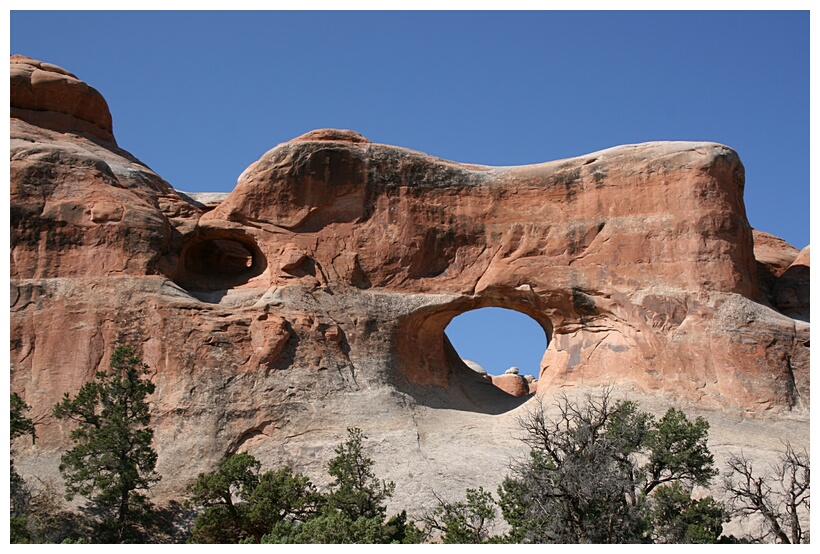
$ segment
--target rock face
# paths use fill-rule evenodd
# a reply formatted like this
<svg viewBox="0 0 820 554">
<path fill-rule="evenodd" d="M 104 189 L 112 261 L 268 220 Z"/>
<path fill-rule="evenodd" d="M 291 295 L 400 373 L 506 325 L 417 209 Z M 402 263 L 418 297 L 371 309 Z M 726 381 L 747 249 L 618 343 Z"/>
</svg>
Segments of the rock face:
<svg viewBox="0 0 820 554">
<path fill-rule="evenodd" d="M 104 99 L 98 92 L 62 68 L 20 56 L 11 56 L 10 212 L 12 232 L 11 245 L 11 279 L 97 277 L 131 275 L 142 276 L 167 272 L 173 265 L 174 240 L 180 238 L 180 229 L 193 228 L 200 211 L 180 197 L 171 186 L 128 153 L 117 148 L 112 132 L 111 117 Z"/>
<path fill-rule="evenodd" d="M 805 321 L 809 321 L 810 313 L 810 246 L 806 246 L 798 255 L 787 269 L 777 279 L 773 289 L 774 302 L 778 309 L 791 317 Z"/>
<path fill-rule="evenodd" d="M 776 280 L 788 269 L 799 253 L 799 250 L 782 239 L 758 230 L 753 230 L 753 237 L 758 279 L 763 293 L 769 301 L 774 302 L 774 289 Z"/>
<path fill-rule="evenodd" d="M 691 406 L 758 417 L 807 417 L 809 404 L 809 325 L 772 309 L 763 288 L 743 201 L 744 169 L 735 151 L 719 144 L 670 142 L 622 146 L 575 158 L 527 166 L 499 168 L 455 163 L 402 148 L 372 143 L 353 131 L 317 130 L 271 149 L 241 175 L 235 189 L 212 209 L 178 192 L 135 158 L 115 145 L 107 109 L 98 93 L 61 68 L 20 57 L 11 58 L 11 391 L 20 393 L 40 421 L 36 448 L 23 449 L 22 466 L 54 473 L 71 428 L 49 417 L 51 406 L 104 368 L 118 341 L 135 344 L 154 373 L 153 420 L 162 481 L 157 494 L 177 497 L 187 483 L 228 452 L 249 451 L 269 466 L 285 462 L 317 476 L 349 425 L 362 427 L 373 440 L 378 471 L 399 483 L 396 500 L 417 506 L 429 505 L 443 476 L 456 476 L 450 485 L 457 491 L 479 484 L 477 475 L 500 474 L 509 458 L 514 415 L 527 399 L 504 393 L 463 362 L 443 332 L 454 316 L 487 305 L 518 310 L 540 323 L 549 339 L 536 388 L 539 398 L 578 386 L 606 384 Z M 777 277 L 771 294 L 808 315 L 808 248 Z M 768 257 L 766 267 L 782 267 L 786 259 Z"/>
<path fill-rule="evenodd" d="M 801 251 L 779 238 L 763 232 L 754 230 L 754 250 L 757 261 L 757 273 L 761 288 L 768 301 L 779 311 L 793 318 L 808 322 L 810 317 L 809 279 L 810 269 L 810 247 L 808 246 Z"/>
</svg>

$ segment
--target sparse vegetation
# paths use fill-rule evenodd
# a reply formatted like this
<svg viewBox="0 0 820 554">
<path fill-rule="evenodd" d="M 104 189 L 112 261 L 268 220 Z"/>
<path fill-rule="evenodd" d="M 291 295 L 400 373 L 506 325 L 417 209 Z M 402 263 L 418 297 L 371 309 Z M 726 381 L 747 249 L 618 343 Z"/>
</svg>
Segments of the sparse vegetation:
<svg viewBox="0 0 820 554">
<path fill-rule="evenodd" d="M 491 494 L 480 487 L 476 489 L 467 489 L 465 501 L 455 502 L 448 502 L 438 499 L 438 506 L 422 520 L 425 526 L 425 536 L 429 538 L 436 536 L 445 544 L 479 544 L 489 542 L 493 536 L 494 523 L 496 516 L 496 506 Z"/>
<path fill-rule="evenodd" d="M 322 499 L 311 482 L 304 476 L 287 467 L 259 474 L 260 462 L 245 452 L 222 458 L 215 471 L 201 475 L 187 488 L 190 495 L 188 505 L 205 510 L 194 521 L 191 542 L 200 543 L 233 543 L 248 542 L 259 543 L 265 534 L 284 521 L 303 523 L 315 515 Z"/>
<path fill-rule="evenodd" d="M 539 402 L 518 421 L 530 453 L 513 464 L 495 495 L 481 488 L 468 488 L 462 501 L 441 500 L 415 524 L 404 510 L 388 518 L 386 504 L 393 494 L 396 484 L 379 479 L 373 471 L 374 461 L 364 453 L 366 437 L 360 428 L 351 428 L 326 467 L 332 482 L 322 492 L 304 475 L 288 467 L 261 472 L 261 462 L 246 452 L 224 457 L 213 471 L 201 474 L 188 487 L 187 511 L 198 513 L 189 527 L 188 541 L 195 543 L 549 543 L 623 543 L 808 542 L 807 523 L 810 505 L 809 457 L 787 445 L 781 461 L 762 475 L 743 454 L 731 456 L 723 487 L 728 505 L 704 494 L 718 473 L 707 443 L 709 424 L 701 418 L 690 420 L 681 410 L 669 409 L 659 420 L 630 401 L 614 400 L 609 391 L 577 401 L 562 396 L 552 408 Z M 11 542 L 156 542 L 180 539 L 170 531 L 182 508 L 178 503 L 162 512 L 153 510 L 144 493 L 157 479 L 146 398 L 153 390 L 141 359 L 128 347 L 118 347 L 111 359 L 111 374 L 99 373 L 72 398 L 67 395 L 54 409 L 54 416 L 78 422 L 71 436 L 76 445 L 63 456 L 61 467 L 69 499 L 78 494 L 91 498 L 82 515 L 63 508 L 54 484 L 44 484 L 35 493 L 11 467 Z M 18 396 L 11 395 L 11 439 L 34 433 L 33 423 L 24 415 L 28 407 Z M 732 516 L 758 519 L 760 531 L 739 538 L 722 536 L 723 525 Z"/>
<path fill-rule="evenodd" d="M 728 494 L 729 507 L 709 495 L 692 496 L 695 487 L 707 488 L 718 473 L 707 445 L 708 423 L 700 417 L 691 422 L 680 410 L 669 409 L 659 421 L 629 401 L 613 401 L 608 390 L 578 403 L 561 396 L 556 406 L 557 415 L 552 418 L 542 403 L 519 420 L 531 452 L 527 458 L 516 463 L 499 488 L 498 505 L 509 528 L 507 534 L 492 536 L 486 530 L 493 525 L 495 501 L 489 493 L 468 489 L 467 502 L 448 503 L 440 500 L 437 509 L 426 520 L 428 532 L 434 529 L 442 542 L 663 543 L 808 542 L 808 533 L 804 532 L 810 509 L 809 457 L 788 445 L 780 460 L 767 475 L 756 475 L 748 458 L 732 455 L 723 488 Z M 756 516 L 763 522 L 759 532 L 737 537 L 722 537 L 723 526 L 733 516 Z"/>
<path fill-rule="evenodd" d="M 328 464 L 328 474 L 334 478 L 327 493 L 323 494 L 318 504 L 319 509 L 315 516 L 303 522 L 296 519 L 285 519 L 263 538 L 263 543 L 311 543 L 326 544 L 359 543 L 380 544 L 421 542 L 421 533 L 408 519 L 404 511 L 386 520 L 386 502 L 392 495 L 395 488 L 394 483 L 378 480 L 373 471 L 374 461 L 363 453 L 363 441 L 367 438 L 359 428 L 349 428 L 347 440 L 335 448 L 336 455 Z"/>
<path fill-rule="evenodd" d="M 773 540 L 778 543 L 797 544 L 809 542 L 809 534 L 805 528 L 809 518 L 810 504 L 810 458 L 806 451 L 796 452 L 790 444 L 785 444 L 785 451 L 781 456 L 779 462 L 770 467 L 770 471 L 765 474 L 756 473 L 752 462 L 742 454 L 732 456 L 728 463 L 728 472 L 725 476 L 724 487 L 729 496 L 729 504 L 733 513 L 744 519 L 757 516 L 761 522 L 758 532 L 752 534 L 747 538 L 753 542 L 769 542 Z"/>
<path fill-rule="evenodd" d="M 13 457 L 10 463 L 10 543 L 56 543 L 81 541 L 86 529 L 83 517 L 66 509 L 61 501 L 57 486 L 53 483 L 38 480 L 33 484 L 27 482 L 16 472 Z M 12 442 L 20 436 L 30 435 L 33 442 L 36 437 L 34 422 L 24 414 L 31 408 L 15 393 L 11 393 L 10 402 L 10 438 Z"/>
<path fill-rule="evenodd" d="M 225 457 L 214 472 L 201 474 L 189 488 L 189 505 L 203 510 L 194 522 L 191 543 L 388 543 L 419 542 L 421 535 L 403 512 L 385 521 L 386 508 L 384 502 L 393 494 L 394 484 L 379 480 L 372 471 L 373 460 L 363 454 L 363 442 L 366 437 L 359 428 L 350 428 L 347 440 L 336 448 L 336 456 L 328 463 L 328 473 L 334 479 L 327 492 L 320 493 L 309 479 L 287 467 L 259 474 L 260 462 L 246 452 Z"/>
<path fill-rule="evenodd" d="M 716 510 L 722 520 L 722 506 L 708 496 L 704 504 L 693 501 L 691 495 L 694 486 L 707 486 L 717 472 L 706 443 L 709 424 L 701 418 L 691 421 L 679 410 L 670 409 L 659 421 L 629 401 L 614 401 L 607 390 L 598 397 L 589 396 L 581 403 L 562 397 L 557 404 L 557 416 L 550 417 L 545 405 L 539 404 L 520 420 L 526 442 L 530 447 L 529 457 L 517 463 L 499 490 L 501 511 L 511 527 L 508 537 L 511 542 L 592 543 L 715 542 L 722 527 L 711 525 Z M 703 523 L 702 529 L 681 532 L 676 524 L 663 516 L 670 512 L 659 505 L 661 500 L 695 511 L 687 521 L 687 526 Z"/>
</svg>

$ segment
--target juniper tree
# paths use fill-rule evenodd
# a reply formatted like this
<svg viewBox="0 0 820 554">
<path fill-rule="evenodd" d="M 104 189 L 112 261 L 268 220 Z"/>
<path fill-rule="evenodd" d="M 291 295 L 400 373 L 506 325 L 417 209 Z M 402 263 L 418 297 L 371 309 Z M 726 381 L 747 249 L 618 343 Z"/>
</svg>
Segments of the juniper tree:
<svg viewBox="0 0 820 554">
<path fill-rule="evenodd" d="M 708 423 L 701 418 L 691 421 L 679 410 L 671 409 L 658 421 L 650 414 L 640 411 L 633 401 L 613 401 L 608 390 L 598 397 L 589 396 L 581 403 L 561 396 L 557 404 L 558 414 L 553 418 L 540 403 L 520 420 L 526 434 L 525 441 L 530 447 L 529 456 L 516 465 L 499 490 L 502 513 L 511 526 L 509 539 L 516 542 L 601 543 L 693 541 L 708 542 L 716 540 L 721 530 L 722 506 L 710 499 L 704 502 L 689 502 L 694 485 L 706 486 L 717 472 L 707 445 Z M 670 510 L 651 510 L 656 504 L 656 497 L 687 511 L 685 521 L 663 520 Z"/>
<path fill-rule="evenodd" d="M 10 398 L 10 439 L 13 440 L 20 436 L 27 435 L 31 435 L 33 441 L 35 438 L 34 422 L 29 418 L 22 414 L 30 409 L 30 408 L 17 393 L 11 393 Z"/>
<path fill-rule="evenodd" d="M 363 439 L 366 438 L 360 428 L 348 428 L 348 440 L 336 447 L 337 456 L 328 463 L 328 473 L 334 478 L 329 496 L 329 502 L 333 508 L 337 509 L 354 520 L 361 517 L 370 518 L 384 516 L 386 509 L 385 502 L 392 496 L 396 485 L 392 482 L 379 481 L 372 469 L 374 461 L 363 453 Z"/>
<path fill-rule="evenodd" d="M 61 457 L 60 471 L 66 484 L 66 500 L 72 500 L 76 494 L 88 498 L 102 520 L 101 532 L 111 531 L 115 540 L 124 540 L 136 529 L 135 525 L 146 520 L 153 507 L 144 493 L 161 478 L 155 471 L 157 455 L 152 445 L 153 431 L 149 426 L 150 418 L 147 397 L 156 389 L 147 376 L 148 368 L 131 346 L 118 346 L 111 356 L 109 372 L 97 372 L 93 381 L 85 384 L 73 399 L 67 393 L 53 409 L 55 418 L 73 421 L 76 425 L 69 435 L 75 446 Z"/>
<path fill-rule="evenodd" d="M 233 543 L 248 542 L 257 543 L 280 522 L 302 523 L 314 515 L 322 498 L 308 478 L 288 467 L 259 474 L 261 463 L 248 453 L 239 453 L 222 458 L 214 471 L 200 474 L 195 482 L 188 486 L 189 499 L 187 505 L 202 508 L 203 512 L 196 518 L 192 531 L 191 543 Z"/>
<path fill-rule="evenodd" d="M 489 542 L 493 536 L 492 534 L 496 512 L 496 508 L 491 494 L 480 487 L 476 489 L 468 488 L 466 492 L 466 500 L 457 502 L 447 502 L 437 497 L 438 505 L 423 518 L 425 533 L 428 537 L 434 537 L 436 533 L 443 544 L 479 544 Z"/>
<path fill-rule="evenodd" d="M 349 428 L 347 440 L 335 448 L 336 455 L 328 464 L 328 473 L 333 479 L 329 492 L 324 495 L 317 515 L 302 522 L 282 521 L 263 539 L 263 543 L 312 543 L 316 544 L 367 543 L 413 543 L 422 541 L 423 536 L 413 522 L 409 521 L 405 511 L 386 519 L 386 502 L 394 493 L 395 483 L 378 479 L 373 470 L 374 461 L 364 454 L 363 442 L 366 437 L 360 428 Z"/>
<path fill-rule="evenodd" d="M 248 453 L 239 453 L 223 458 L 214 471 L 200 474 L 195 482 L 188 486 L 188 505 L 202 509 L 193 526 L 191 543 L 365 543 L 420 542 L 421 534 L 403 512 L 385 521 L 385 502 L 393 492 L 394 485 L 377 479 L 372 469 L 374 461 L 364 454 L 362 441 L 365 437 L 360 429 L 348 429 L 348 440 L 336 447 L 336 456 L 328 463 L 328 472 L 334 479 L 327 493 L 320 493 L 306 477 L 286 467 L 260 474 L 261 463 Z"/>
</svg>

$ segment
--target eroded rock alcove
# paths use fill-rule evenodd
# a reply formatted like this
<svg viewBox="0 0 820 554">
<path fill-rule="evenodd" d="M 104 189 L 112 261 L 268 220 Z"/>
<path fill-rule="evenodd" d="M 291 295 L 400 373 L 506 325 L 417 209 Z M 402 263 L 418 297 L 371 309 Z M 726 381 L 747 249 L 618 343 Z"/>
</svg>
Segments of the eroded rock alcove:
<svg viewBox="0 0 820 554">
<path fill-rule="evenodd" d="M 54 474 L 70 429 L 50 418 L 51 406 L 105 367 L 117 342 L 135 343 L 154 375 L 153 420 L 162 481 L 156 493 L 174 498 L 199 471 L 209 470 L 223 454 L 247 449 L 269 466 L 284 462 L 316 475 L 347 426 L 361 426 L 374 438 L 373 456 L 399 485 L 396 501 L 423 506 L 431 500 L 434 485 L 452 477 L 452 488 L 497 482 L 510 455 L 512 417 L 526 400 L 505 395 L 463 364 L 444 334 L 454 316 L 486 305 L 518 310 L 541 324 L 549 344 L 540 368 L 538 395 L 603 384 L 743 418 L 807 417 L 809 405 L 808 247 L 799 257 L 775 240 L 755 239 L 743 205 L 744 168 L 736 151 L 715 143 L 666 142 L 621 146 L 575 158 L 519 167 L 494 167 L 459 164 L 395 146 L 376 144 L 350 130 L 317 130 L 277 146 L 248 168 L 228 196 L 206 206 L 179 192 L 114 142 L 110 114 L 100 94 L 64 69 L 20 56 L 11 56 L 11 390 L 20 393 L 39 422 L 37 446 L 22 448 L 21 469 Z"/>
<path fill-rule="evenodd" d="M 186 241 L 182 248 L 179 267 L 174 276 L 174 281 L 183 288 L 193 291 L 215 291 L 232 289 L 246 284 L 265 270 L 267 263 L 264 255 L 252 239 L 242 232 L 223 230 L 214 230 L 200 233 Z"/>
</svg>

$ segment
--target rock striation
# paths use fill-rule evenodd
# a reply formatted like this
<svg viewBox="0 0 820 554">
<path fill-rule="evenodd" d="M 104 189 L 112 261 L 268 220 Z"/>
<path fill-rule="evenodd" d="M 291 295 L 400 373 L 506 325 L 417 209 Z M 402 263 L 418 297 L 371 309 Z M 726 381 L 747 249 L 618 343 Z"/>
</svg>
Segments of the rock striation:
<svg viewBox="0 0 820 554">
<path fill-rule="evenodd" d="M 349 425 L 365 427 L 386 463 L 385 474 L 401 484 L 397 498 L 421 506 L 433 499 L 429 489 L 446 475 L 460 475 L 453 487 L 509 460 L 511 418 L 531 393 L 529 380 L 515 374 L 522 396 L 505 393 L 461 359 L 443 332 L 453 317 L 488 305 L 518 310 L 539 322 L 549 340 L 537 381 L 538 398 L 575 387 L 611 384 L 646 395 L 746 417 L 807 416 L 809 407 L 808 247 L 795 258 L 773 237 L 752 234 L 743 205 L 744 168 L 736 152 L 723 145 L 703 142 L 663 142 L 621 146 L 570 159 L 513 168 L 460 164 L 399 147 L 373 143 L 351 130 L 317 130 L 275 147 L 244 171 L 230 195 L 203 203 L 177 191 L 115 142 L 109 113 L 99 93 L 62 68 L 15 55 L 11 60 L 11 390 L 20 393 L 40 422 L 36 449 L 28 449 L 30 463 L 55 470 L 71 428 L 49 417 L 51 406 L 104 368 L 117 342 L 134 343 L 154 373 L 153 407 L 162 494 L 173 495 L 227 452 L 250 451 L 268 464 L 286 463 L 315 474 Z"/>
<path fill-rule="evenodd" d="M 100 93 L 68 71 L 56 65 L 39 61 L 20 55 L 12 55 L 10 67 L 10 92 L 11 116 L 35 122 L 39 126 L 60 131 L 73 131 L 86 133 L 96 138 L 109 142 L 114 142 L 112 118 L 105 100 Z"/>
</svg>

